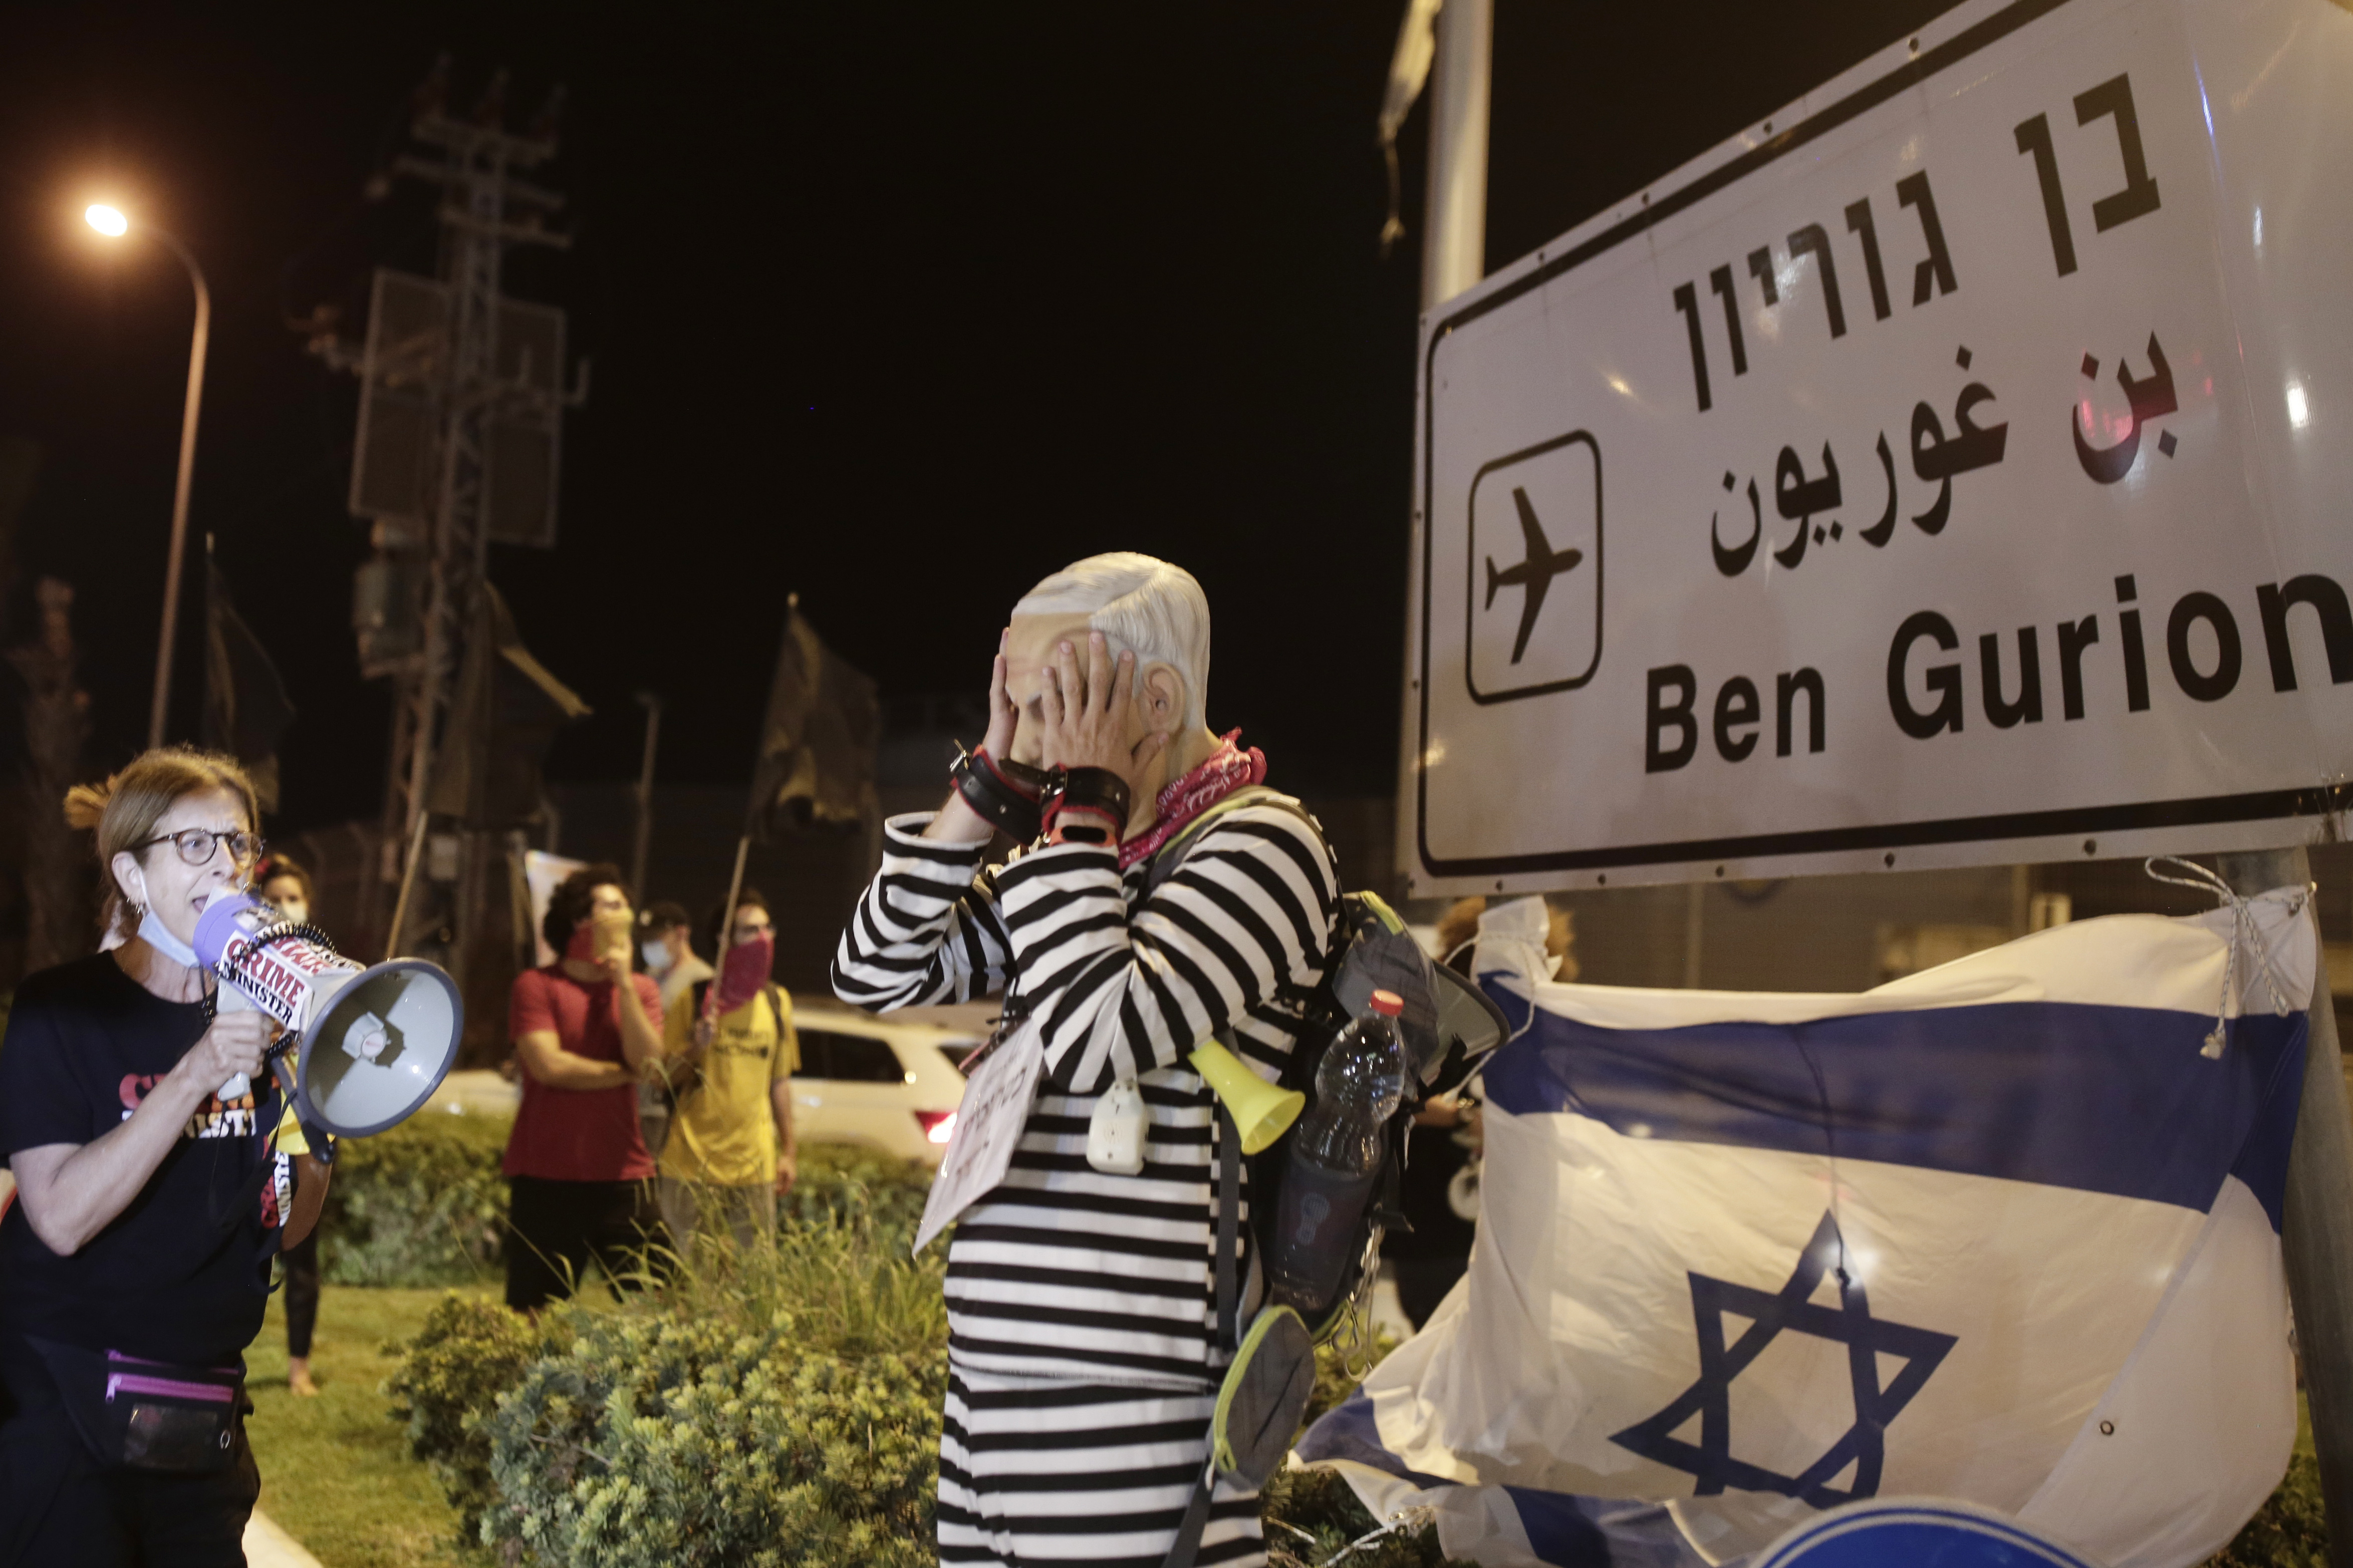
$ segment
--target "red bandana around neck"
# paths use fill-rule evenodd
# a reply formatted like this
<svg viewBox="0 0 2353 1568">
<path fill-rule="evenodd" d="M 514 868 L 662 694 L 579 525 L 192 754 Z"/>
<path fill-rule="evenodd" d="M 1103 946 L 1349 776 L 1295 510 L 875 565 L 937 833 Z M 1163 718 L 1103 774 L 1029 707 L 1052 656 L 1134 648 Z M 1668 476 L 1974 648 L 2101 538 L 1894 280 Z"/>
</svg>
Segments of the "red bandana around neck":
<svg viewBox="0 0 2353 1568">
<path fill-rule="evenodd" d="M 1262 752 L 1254 747 L 1244 750 L 1238 747 L 1240 729 L 1222 736 L 1219 748 L 1198 767 L 1163 788 L 1155 798 L 1156 816 L 1152 827 L 1121 844 L 1117 860 L 1123 871 L 1153 855 L 1171 837 L 1203 811 L 1239 787 L 1263 784 L 1268 767 Z"/>
</svg>

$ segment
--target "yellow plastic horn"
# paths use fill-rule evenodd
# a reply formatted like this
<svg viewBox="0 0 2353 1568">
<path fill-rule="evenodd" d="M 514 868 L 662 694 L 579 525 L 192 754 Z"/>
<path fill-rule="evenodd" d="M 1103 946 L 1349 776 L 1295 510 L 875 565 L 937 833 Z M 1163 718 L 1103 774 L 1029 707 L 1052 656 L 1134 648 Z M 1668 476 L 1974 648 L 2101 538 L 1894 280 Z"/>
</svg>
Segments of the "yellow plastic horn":
<svg viewBox="0 0 2353 1568">
<path fill-rule="evenodd" d="M 1240 1132 L 1242 1153 L 1257 1154 L 1279 1139 L 1301 1113 L 1306 1100 L 1303 1092 L 1283 1089 L 1263 1080 L 1213 1038 L 1191 1051 L 1189 1060 L 1225 1104 Z"/>
</svg>

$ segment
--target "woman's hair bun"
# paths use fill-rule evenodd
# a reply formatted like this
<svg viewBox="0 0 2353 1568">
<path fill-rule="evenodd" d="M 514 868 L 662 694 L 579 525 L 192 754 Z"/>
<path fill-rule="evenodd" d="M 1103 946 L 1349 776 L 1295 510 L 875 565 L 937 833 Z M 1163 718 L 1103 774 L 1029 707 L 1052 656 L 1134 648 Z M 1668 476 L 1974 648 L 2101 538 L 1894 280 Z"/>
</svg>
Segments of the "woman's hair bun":
<svg viewBox="0 0 2353 1568">
<path fill-rule="evenodd" d="M 74 830 L 95 830 L 102 819 L 116 781 L 111 776 L 102 784 L 80 784 L 72 786 L 65 795 L 63 811 L 66 826 Z"/>
</svg>

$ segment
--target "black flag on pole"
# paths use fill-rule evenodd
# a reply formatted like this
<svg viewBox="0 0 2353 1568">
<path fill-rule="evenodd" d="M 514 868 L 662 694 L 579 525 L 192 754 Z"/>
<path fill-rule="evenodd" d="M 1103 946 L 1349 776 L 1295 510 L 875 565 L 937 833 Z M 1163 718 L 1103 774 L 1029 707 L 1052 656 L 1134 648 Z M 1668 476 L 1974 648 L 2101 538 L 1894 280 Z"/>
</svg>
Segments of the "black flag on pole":
<svg viewBox="0 0 2353 1568">
<path fill-rule="evenodd" d="M 524 826 L 540 819 L 543 808 L 542 765 L 558 729 L 590 713 L 592 709 L 525 649 L 503 598 L 485 581 L 450 703 L 443 741 L 434 763 L 427 809 L 482 829 Z"/>
<path fill-rule="evenodd" d="M 797 595 L 789 599 L 782 646 L 772 684 L 750 797 L 746 832 L 766 843 L 783 826 L 854 829 L 880 816 L 875 765 L 881 719 L 874 681 L 828 648 L 797 608 Z"/>
<path fill-rule="evenodd" d="M 278 743 L 295 714 L 277 668 L 257 637 L 235 610 L 227 580 L 207 554 L 206 685 L 203 735 L 206 747 L 228 753 L 244 764 L 253 780 L 262 810 L 275 811 L 279 797 Z"/>
</svg>

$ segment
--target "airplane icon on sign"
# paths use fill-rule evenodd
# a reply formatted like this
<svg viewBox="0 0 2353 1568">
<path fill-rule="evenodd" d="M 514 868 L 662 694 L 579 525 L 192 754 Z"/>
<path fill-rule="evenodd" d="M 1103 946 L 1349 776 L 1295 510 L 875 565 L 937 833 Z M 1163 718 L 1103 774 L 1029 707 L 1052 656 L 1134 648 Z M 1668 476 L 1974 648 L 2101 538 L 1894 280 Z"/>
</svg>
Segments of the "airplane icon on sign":
<svg viewBox="0 0 2353 1568">
<path fill-rule="evenodd" d="M 1552 550 L 1524 488 L 1514 488 L 1512 492 L 1525 540 L 1526 554 L 1522 562 L 1499 571 L 1493 556 L 1486 557 L 1486 608 L 1492 608 L 1499 588 L 1509 585 L 1523 587 L 1525 595 L 1510 663 L 1517 665 L 1524 655 L 1553 578 L 1577 567 L 1584 558 L 1582 552 L 1573 547 L 1556 551 Z"/>
</svg>

